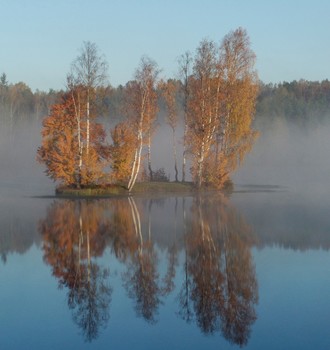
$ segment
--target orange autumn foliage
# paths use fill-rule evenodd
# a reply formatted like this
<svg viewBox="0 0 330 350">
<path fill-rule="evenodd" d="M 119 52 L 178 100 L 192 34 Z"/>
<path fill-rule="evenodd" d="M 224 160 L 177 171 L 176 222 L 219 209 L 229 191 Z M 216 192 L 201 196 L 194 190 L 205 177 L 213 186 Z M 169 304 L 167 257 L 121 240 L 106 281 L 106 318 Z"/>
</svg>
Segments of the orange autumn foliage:
<svg viewBox="0 0 330 350">
<path fill-rule="evenodd" d="M 123 183 L 128 183 L 130 177 L 132 166 L 134 159 L 135 152 L 138 146 L 137 141 L 132 124 L 128 121 L 124 121 L 116 125 L 112 131 L 111 129 L 111 135 L 113 143 L 110 147 L 110 162 L 112 171 L 111 174 L 112 179 L 116 182 Z"/>
<path fill-rule="evenodd" d="M 42 133 L 42 145 L 38 148 L 37 155 L 37 160 L 46 166 L 45 174 L 62 185 L 79 187 L 83 185 L 98 183 L 102 180 L 103 174 L 103 158 L 105 157 L 103 144 L 105 139 L 105 133 L 102 125 L 94 122 L 90 124 L 90 145 L 88 156 L 84 145 L 86 138 L 86 121 L 79 121 L 79 129 L 76 115 L 75 102 L 71 94 L 65 94 L 60 103 L 53 105 L 50 115 L 44 119 Z M 82 148 L 82 166 L 79 166 L 80 154 Z M 79 148 L 79 141 L 82 146 Z"/>
<path fill-rule="evenodd" d="M 197 48 L 193 66 L 193 72 L 188 81 L 190 93 L 187 106 L 188 116 L 188 132 L 189 148 L 192 158 L 192 176 L 198 187 L 210 184 L 219 188 L 223 187 L 230 174 L 235 170 L 246 154 L 251 148 L 257 134 L 252 128 L 258 84 L 257 77 L 254 67 L 255 56 L 250 47 L 249 39 L 245 30 L 239 28 L 225 36 L 220 48 L 213 41 L 203 40 Z"/>
</svg>

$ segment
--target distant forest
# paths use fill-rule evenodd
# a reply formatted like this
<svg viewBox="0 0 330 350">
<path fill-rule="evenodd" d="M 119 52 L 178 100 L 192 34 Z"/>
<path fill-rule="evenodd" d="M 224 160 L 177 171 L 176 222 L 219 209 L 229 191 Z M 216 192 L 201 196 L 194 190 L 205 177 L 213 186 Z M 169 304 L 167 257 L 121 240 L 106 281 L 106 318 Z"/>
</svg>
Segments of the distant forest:
<svg viewBox="0 0 330 350">
<path fill-rule="evenodd" d="M 261 81 L 256 106 L 256 122 L 263 122 L 280 118 L 292 122 L 301 126 L 322 122 L 330 120 L 330 81 L 326 79 L 322 81 L 308 81 L 303 79 L 298 81 L 286 82 L 275 84 L 265 84 Z M 0 118 L 1 124 L 12 124 L 12 128 L 18 121 L 29 120 L 40 121 L 46 116 L 50 114 L 51 106 L 59 101 L 65 90 L 56 90 L 50 89 L 48 92 L 37 90 L 33 92 L 28 85 L 23 82 L 15 83 L 9 83 L 4 72 L 0 78 Z M 100 117 L 106 118 L 117 121 L 121 120 L 121 104 L 124 98 L 125 86 L 114 87 L 110 86 L 98 88 L 98 102 L 101 113 Z M 182 102 L 180 107 L 183 109 L 183 98 L 178 95 L 177 100 Z M 178 80 L 176 82 L 179 86 L 182 82 Z"/>
<path fill-rule="evenodd" d="M 278 118 L 282 118 L 286 120 L 302 126 L 309 124 L 313 124 L 326 121 L 330 119 L 330 80 L 314 81 L 298 80 L 300 81 L 285 82 L 277 84 L 265 84 L 261 83 L 256 105 L 256 116 L 257 120 L 272 120 Z"/>
</svg>

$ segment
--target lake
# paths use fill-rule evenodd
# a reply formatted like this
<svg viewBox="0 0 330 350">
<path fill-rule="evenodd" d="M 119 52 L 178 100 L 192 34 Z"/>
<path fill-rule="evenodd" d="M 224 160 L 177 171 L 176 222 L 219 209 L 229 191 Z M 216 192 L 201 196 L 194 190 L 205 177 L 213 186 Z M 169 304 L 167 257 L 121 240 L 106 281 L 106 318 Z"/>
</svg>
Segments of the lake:
<svg viewBox="0 0 330 350">
<path fill-rule="evenodd" d="M 110 349 L 203 349 L 233 349 L 242 347 L 246 349 L 330 349 L 330 338 L 327 325 L 330 313 L 330 218 L 329 214 L 330 198 L 327 193 L 302 194 L 281 186 L 241 185 L 229 196 L 212 193 L 195 196 L 131 197 L 114 199 L 84 200 L 57 199 L 43 196 L 2 196 L 0 203 L 0 265 L 1 349 Z"/>
<path fill-rule="evenodd" d="M 1 328 L 0 349 L 203 349 L 330 349 L 328 322 L 330 314 L 330 188 L 330 150 L 329 127 L 320 126 L 309 130 L 299 130 L 280 123 L 262 133 L 251 153 L 234 177 L 235 192 L 228 196 L 207 192 L 198 196 L 161 196 L 90 200 L 74 200 L 53 198 L 54 187 L 35 162 L 35 152 L 39 142 L 38 137 L 18 137 L 15 143 L 0 151 L 0 322 Z M 170 160 L 157 157 L 155 168 Z"/>
</svg>

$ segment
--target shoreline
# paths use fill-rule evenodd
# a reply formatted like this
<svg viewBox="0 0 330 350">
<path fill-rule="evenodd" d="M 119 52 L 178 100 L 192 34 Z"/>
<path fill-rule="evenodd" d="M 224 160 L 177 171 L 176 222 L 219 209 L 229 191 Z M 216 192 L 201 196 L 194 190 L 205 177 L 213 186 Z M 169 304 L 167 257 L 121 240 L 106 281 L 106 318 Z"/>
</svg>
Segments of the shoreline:
<svg viewBox="0 0 330 350">
<path fill-rule="evenodd" d="M 62 198 L 108 198 L 123 197 L 132 195 L 136 196 L 137 195 L 186 195 L 211 192 L 225 193 L 232 192 L 233 188 L 232 183 L 221 190 L 209 187 L 204 187 L 199 189 L 191 182 L 141 182 L 136 184 L 130 193 L 123 185 L 115 185 L 99 186 L 87 187 L 79 189 L 71 187 L 63 186 L 57 187 L 55 190 L 55 197 Z"/>
</svg>

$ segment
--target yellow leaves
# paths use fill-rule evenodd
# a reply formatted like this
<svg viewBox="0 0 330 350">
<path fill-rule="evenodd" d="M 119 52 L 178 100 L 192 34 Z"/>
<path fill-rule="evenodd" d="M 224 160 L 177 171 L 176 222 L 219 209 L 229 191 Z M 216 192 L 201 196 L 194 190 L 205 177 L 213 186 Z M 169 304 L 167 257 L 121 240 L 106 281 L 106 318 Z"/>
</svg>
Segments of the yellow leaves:
<svg viewBox="0 0 330 350">
<path fill-rule="evenodd" d="M 64 185 L 77 186 L 98 183 L 102 180 L 104 163 L 102 162 L 104 154 L 102 146 L 105 138 L 105 132 L 101 125 L 94 122 L 90 123 L 90 148 L 87 156 L 84 146 L 86 138 L 86 120 L 82 119 L 81 115 L 82 109 L 79 104 L 79 91 L 74 91 L 63 96 L 61 103 L 53 105 L 50 115 L 43 120 L 42 139 L 42 144 L 37 153 L 37 160 L 46 166 L 46 174 L 54 180 L 59 182 Z"/>
<path fill-rule="evenodd" d="M 124 121 L 124 122 L 117 124 L 115 128 L 111 131 L 111 135 L 113 140 L 113 144 L 111 147 L 110 155 L 112 171 L 112 175 L 114 179 L 119 182 L 124 182 L 128 181 L 131 172 L 131 168 L 134 158 L 134 154 L 136 150 L 137 146 L 137 142 L 135 132 L 132 125 L 129 121 Z"/>
<path fill-rule="evenodd" d="M 255 56 L 249 46 L 249 40 L 245 31 L 240 28 L 228 34 L 224 39 L 221 47 L 217 49 L 215 44 L 206 40 L 202 41 L 196 52 L 193 68 L 194 73 L 188 81 L 189 85 L 188 115 L 189 119 L 188 139 L 190 143 L 189 147 L 192 154 L 193 162 L 192 166 L 193 178 L 198 185 L 207 184 L 212 184 L 218 187 L 222 187 L 229 175 L 237 166 L 251 146 L 254 140 L 252 127 L 257 93 L 257 77 L 253 69 Z"/>
<path fill-rule="evenodd" d="M 184 81 L 182 85 L 184 121 L 184 142 L 183 180 L 185 176 L 185 157 L 189 151 L 192 159 L 192 178 L 199 186 L 212 184 L 220 188 L 243 159 L 246 153 L 250 150 L 256 136 L 252 128 L 258 86 L 256 73 L 253 69 L 255 56 L 250 48 L 249 39 L 245 31 L 240 28 L 225 37 L 219 48 L 213 41 L 203 40 L 198 47 L 194 58 L 192 74 L 190 74 L 190 57 L 187 53 L 181 65 Z M 95 122 L 96 115 L 92 109 L 95 90 L 85 86 L 72 84 L 70 92 L 64 96 L 62 102 L 54 105 L 50 115 L 43 121 L 42 144 L 38 151 L 38 160 L 46 165 L 46 173 L 53 179 L 68 185 L 80 186 L 103 183 L 104 178 L 103 167 L 111 165 L 111 173 L 108 179 L 120 182 L 127 182 L 129 190 L 133 187 L 139 173 L 145 150 L 144 146 L 148 145 L 148 155 L 150 178 L 152 178 L 151 160 L 151 135 L 155 128 L 158 107 L 156 84 L 158 80 L 158 71 L 156 63 L 144 56 L 133 80 L 127 83 L 124 89 L 125 101 L 122 111 L 127 120 L 117 125 L 111 132 L 113 143 L 110 147 L 105 144 L 105 133 L 103 127 Z M 167 110 L 167 121 L 175 135 L 177 121 L 176 99 L 178 86 L 176 81 L 171 79 L 166 82 L 162 81 L 158 84 L 158 92 L 161 91 L 163 100 Z"/>
<path fill-rule="evenodd" d="M 42 144 L 38 151 L 37 157 L 38 161 L 46 165 L 46 174 L 54 180 L 58 180 L 65 184 L 73 184 L 75 181 L 75 172 L 74 155 L 77 151 L 77 143 L 74 139 L 74 135 L 72 131 L 75 125 L 74 115 L 71 113 L 71 102 L 69 98 L 64 97 L 62 103 L 53 106 L 51 114 L 43 121 L 42 140 Z"/>
</svg>

